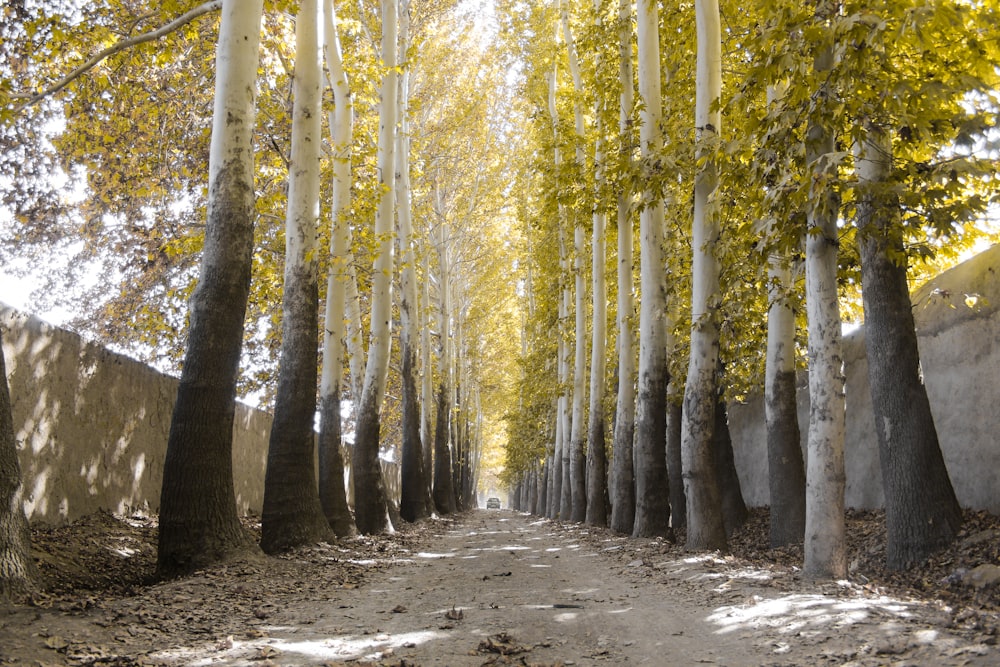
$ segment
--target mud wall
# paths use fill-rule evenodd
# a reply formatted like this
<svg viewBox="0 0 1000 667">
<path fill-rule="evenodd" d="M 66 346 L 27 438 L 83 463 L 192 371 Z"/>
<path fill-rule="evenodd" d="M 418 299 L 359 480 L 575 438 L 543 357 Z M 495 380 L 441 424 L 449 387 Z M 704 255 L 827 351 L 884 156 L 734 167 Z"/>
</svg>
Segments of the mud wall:
<svg viewBox="0 0 1000 667">
<path fill-rule="evenodd" d="M 1000 514 L 1000 410 L 997 405 L 997 383 L 1000 378 L 1000 246 L 996 246 L 928 282 L 911 296 L 917 328 L 922 370 L 943 454 L 961 505 Z M 844 338 L 847 412 L 847 428 L 845 448 L 846 480 L 845 500 L 848 507 L 867 509 L 881 507 L 884 501 L 865 354 L 863 327 Z M 767 456 L 763 400 L 758 397 L 744 404 L 728 406 L 734 442 L 734 452 L 744 495 L 749 505 L 762 506 L 769 504 Z M 806 438 L 809 407 L 806 374 L 799 377 L 799 421 L 803 442 Z"/>
<path fill-rule="evenodd" d="M 0 304 L 0 322 L 12 401 L 13 419 L 25 492 L 25 510 L 31 521 L 62 523 L 100 509 L 125 512 L 132 508 L 158 508 L 165 450 L 178 381 L 132 359 L 86 342 L 75 334 L 51 326 Z M 261 511 L 264 470 L 271 415 L 237 403 L 233 446 L 234 483 L 238 507 L 242 512 Z"/>
</svg>

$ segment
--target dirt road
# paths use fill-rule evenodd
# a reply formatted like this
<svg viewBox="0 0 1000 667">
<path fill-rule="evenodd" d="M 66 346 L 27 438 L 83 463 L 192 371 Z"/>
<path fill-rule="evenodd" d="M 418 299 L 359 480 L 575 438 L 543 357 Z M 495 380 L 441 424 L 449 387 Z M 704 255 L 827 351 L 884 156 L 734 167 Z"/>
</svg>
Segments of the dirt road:
<svg viewBox="0 0 1000 667">
<path fill-rule="evenodd" d="M 989 638 L 946 609 L 890 599 L 848 583 L 817 585 L 801 580 L 795 571 L 753 570 L 716 556 L 692 556 L 658 541 L 628 539 L 577 525 L 564 525 L 511 512 L 482 510 L 449 521 L 435 520 L 403 539 L 315 547 L 278 559 L 263 559 L 217 567 L 189 578 L 150 586 L 130 597 L 0 613 L 0 662 L 22 665 L 334 665 L 372 662 L 389 666 L 574 665 L 607 664 L 664 665 L 997 665 L 1000 657 Z"/>
</svg>

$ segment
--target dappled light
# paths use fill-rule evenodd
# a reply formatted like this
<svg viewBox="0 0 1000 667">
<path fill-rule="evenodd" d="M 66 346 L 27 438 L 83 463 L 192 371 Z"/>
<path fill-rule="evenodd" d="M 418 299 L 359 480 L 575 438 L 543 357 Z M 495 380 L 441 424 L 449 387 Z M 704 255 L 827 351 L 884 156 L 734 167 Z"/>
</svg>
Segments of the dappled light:
<svg viewBox="0 0 1000 667">
<path fill-rule="evenodd" d="M 72 520 L 103 508 L 123 515 L 137 509 L 157 507 L 169 425 L 178 381 L 134 360 L 84 341 L 81 337 L 0 305 L 0 326 L 5 327 L 4 346 L 12 398 L 16 440 L 20 449 L 25 511 L 29 520 L 56 523 Z M 244 513 L 260 505 L 270 416 L 238 404 L 234 426 L 234 480 L 238 506 Z"/>
<path fill-rule="evenodd" d="M 413 665 L 445 664 L 456 667 L 479 667 L 495 656 L 524 656 L 530 664 L 599 660 L 640 664 L 652 655 L 668 664 L 720 663 L 733 665 L 810 664 L 883 656 L 912 660 L 911 664 L 988 665 L 994 656 L 986 642 L 992 617 L 967 617 L 941 606 L 899 598 L 851 581 L 815 584 L 784 568 L 771 568 L 715 553 L 691 554 L 663 540 L 631 540 L 603 529 L 536 519 L 508 512 L 478 511 L 406 527 L 391 535 L 362 537 L 301 549 L 264 560 L 250 559 L 212 567 L 185 578 L 150 585 L 146 579 L 154 560 L 155 516 L 136 513 L 121 517 L 97 515 L 83 523 L 36 534 L 47 576 L 67 576 L 59 601 L 4 622 L 26 630 L 15 633 L 14 656 L 45 656 L 56 647 L 75 660 L 140 654 L 173 665 L 245 665 L 270 662 L 291 667 L 313 667 L 323 662 L 410 661 Z M 100 601 L 90 612 L 67 615 L 57 610 L 83 596 Z M 89 593 L 71 587 L 71 581 L 87 582 Z M 119 592 L 115 596 L 91 592 L 95 589 Z M 76 554 L 75 564 L 59 554 Z"/>
</svg>

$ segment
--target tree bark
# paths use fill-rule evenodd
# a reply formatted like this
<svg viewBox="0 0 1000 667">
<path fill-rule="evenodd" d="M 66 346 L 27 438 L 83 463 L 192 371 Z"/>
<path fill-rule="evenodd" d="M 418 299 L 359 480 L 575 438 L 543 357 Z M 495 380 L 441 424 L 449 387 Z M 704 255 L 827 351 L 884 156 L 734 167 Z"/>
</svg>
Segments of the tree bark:
<svg viewBox="0 0 1000 667">
<path fill-rule="evenodd" d="M 906 266 L 898 199 L 890 193 L 892 165 L 891 140 L 885 131 L 870 124 L 857 151 L 857 171 L 861 193 L 857 209 L 868 371 L 885 497 L 887 536 L 887 567 L 898 571 L 925 561 L 929 555 L 953 541 L 962 523 L 962 514 L 942 455 L 926 391 L 920 375 L 920 360 L 906 274 Z"/>
<path fill-rule="evenodd" d="M 457 509 L 453 487 L 452 458 L 449 443 L 450 423 L 449 387 L 444 383 L 440 383 L 438 391 L 438 405 L 435 438 L 434 482 L 433 495 L 435 506 L 438 513 L 443 515 L 455 513 Z"/>
<path fill-rule="evenodd" d="M 349 537 L 357 532 L 347 499 L 341 418 L 346 295 L 347 283 L 354 279 L 347 267 L 350 257 L 348 222 L 346 217 L 350 209 L 352 173 L 351 156 L 353 106 L 347 78 L 343 66 L 340 41 L 335 22 L 333 0 L 325 0 L 324 25 L 326 55 L 329 71 L 329 84 L 334 94 L 335 111 L 328 116 L 334 155 L 330 244 L 331 266 L 328 277 L 324 319 L 323 362 L 321 373 L 319 451 L 319 491 L 321 503 L 328 522 L 338 537 Z"/>
<path fill-rule="evenodd" d="M 606 233 L 607 215 L 603 208 L 602 196 L 606 185 L 606 178 L 602 115 L 604 110 L 602 97 L 598 96 L 594 111 L 596 130 L 594 154 L 595 172 L 595 205 L 592 217 L 592 241 L 591 245 L 592 267 L 592 328 L 589 417 L 586 453 L 587 460 L 586 523 L 592 525 L 607 526 L 609 506 L 608 481 L 604 401 L 605 395 L 607 337 L 607 289 L 605 272 L 606 256 Z M 595 29 L 599 35 L 604 31 L 600 11 L 600 0 L 595 0 L 594 8 L 596 13 Z M 601 68 L 602 55 L 600 50 L 596 53 L 597 69 Z"/>
<path fill-rule="evenodd" d="M 585 415 L 586 393 L 586 323 L 585 282 L 583 274 L 583 259 L 585 251 L 584 230 L 578 224 L 574 231 L 574 276 L 575 292 L 574 361 L 570 453 L 571 510 L 568 518 L 574 522 L 583 522 L 586 517 L 586 459 L 585 455 L 586 423 Z"/>
<path fill-rule="evenodd" d="M 160 577 L 176 576 L 256 548 L 239 521 L 233 485 L 232 458 L 232 433 L 235 409 L 236 383 L 242 346 L 244 318 L 249 291 L 253 245 L 254 202 L 252 146 L 260 24 L 262 0 L 227 0 L 223 6 L 217 53 L 216 91 L 210 156 L 207 225 L 199 282 L 192 297 L 188 345 L 169 432 L 161 492 L 157 572 Z"/>
<path fill-rule="evenodd" d="M 713 446 L 715 436 L 719 353 L 718 307 L 721 300 L 719 289 L 720 266 L 714 250 L 720 236 L 718 203 L 715 197 L 718 181 L 714 144 L 720 131 L 721 117 L 718 107 L 721 90 L 721 27 L 717 0 L 695 0 L 697 32 L 697 66 L 695 119 L 696 157 L 701 166 L 695 174 L 694 213 L 692 228 L 693 261 L 692 270 L 691 350 L 683 404 L 682 441 L 682 461 L 687 503 L 687 548 L 693 550 L 724 550 L 728 548 L 722 509 L 722 498 Z"/>
<path fill-rule="evenodd" d="M 633 443 L 635 428 L 635 333 L 632 321 L 634 314 L 633 285 L 633 224 L 629 197 L 630 193 L 621 190 L 618 195 L 617 285 L 618 381 L 614 426 L 611 494 L 611 529 L 617 532 L 627 534 L 633 530 L 635 515 L 635 476 L 633 464 Z M 619 6 L 619 46 L 620 64 L 619 77 L 621 85 L 619 129 L 622 136 L 627 136 L 631 126 L 634 101 L 632 66 L 632 0 L 621 0 Z M 627 161 L 631 147 L 623 142 L 623 159 Z"/>
<path fill-rule="evenodd" d="M 772 548 L 803 541 L 805 527 L 805 476 L 797 414 L 795 362 L 794 358 L 795 330 L 794 314 L 786 293 L 791 284 L 791 272 L 787 267 L 785 259 L 772 254 L 769 263 L 769 297 L 767 351 L 765 378 L 765 414 L 769 471 L 770 511 L 770 544 Z"/>
<path fill-rule="evenodd" d="M 727 538 L 746 522 L 748 511 L 742 493 L 740 482 L 735 464 L 732 439 L 728 425 L 727 408 L 721 392 L 717 396 L 712 446 L 717 478 L 719 482 L 723 520 Z"/>
<path fill-rule="evenodd" d="M 636 508 L 633 537 L 672 536 L 670 528 L 669 486 L 666 468 L 666 395 L 669 378 L 667 359 L 668 335 L 663 249 L 664 227 L 663 201 L 658 193 L 647 192 L 648 203 L 640 215 L 640 278 L 642 297 L 640 304 L 638 386 L 634 459 L 636 486 Z M 662 120 L 659 45 L 659 21 L 655 0 L 639 0 L 637 28 L 639 93 L 644 104 L 640 127 L 641 153 L 644 158 L 656 156 L 662 147 L 661 124 Z"/>
<path fill-rule="evenodd" d="M 12 408 L 3 349 L 2 331 L 0 331 L 0 601 L 20 601 L 38 589 L 40 576 L 31 555 L 29 526 L 24 512 L 22 480 L 13 425 Z"/>
<path fill-rule="evenodd" d="M 261 546 L 266 553 L 281 552 L 300 545 L 332 540 L 333 536 L 319 497 L 314 459 L 316 442 L 314 428 L 318 374 L 318 269 L 316 241 L 319 215 L 322 65 L 321 48 L 322 6 L 318 0 L 301 0 L 296 23 L 296 60 L 293 95 L 292 141 L 287 210 L 281 356 L 273 422 L 270 436 L 264 489 Z"/>
<path fill-rule="evenodd" d="M 670 493 L 671 515 L 671 526 L 674 531 L 687 526 L 687 502 L 684 487 L 682 458 L 682 408 L 681 403 L 671 397 L 672 391 L 668 388 L 666 424 L 667 432 L 666 437 L 667 465 Z"/>
<path fill-rule="evenodd" d="M 572 409 L 569 456 L 570 501 L 571 507 L 568 517 L 572 522 L 584 522 L 587 513 L 585 440 L 586 436 L 584 415 L 586 400 L 586 326 L 584 263 L 585 249 L 585 235 L 578 212 L 574 211 L 574 240 L 573 269 L 575 302 L 574 307 L 575 320 L 574 333 L 574 365 L 572 389 Z M 580 98 L 584 93 L 581 73 L 576 48 L 569 21 L 569 8 L 567 2 L 560 2 L 560 17 L 564 39 L 567 47 L 568 62 L 575 93 L 573 105 L 575 134 L 574 140 L 576 162 L 581 172 L 585 167 L 585 126 Z"/>
<path fill-rule="evenodd" d="M 390 526 L 386 493 L 380 462 L 380 435 L 381 413 L 390 354 L 393 257 L 395 142 L 397 107 L 397 44 L 398 6 L 396 0 L 381 0 L 382 30 L 381 50 L 384 69 L 381 90 L 377 160 L 381 191 L 376 211 L 375 237 L 378 248 L 373 268 L 370 343 L 357 421 L 354 462 L 351 469 L 355 479 L 355 509 L 357 528 L 364 534 L 380 533 Z"/>
<path fill-rule="evenodd" d="M 419 335 L 418 331 L 416 263 L 411 217 L 411 200 L 409 166 L 409 63 L 404 63 L 405 67 L 400 78 L 400 127 L 397 137 L 397 171 L 396 175 L 397 219 L 401 260 L 400 329 L 400 352 L 402 359 L 402 434 L 400 514 L 405 521 L 414 522 L 430 515 L 430 509 L 425 502 L 427 498 L 421 429 L 420 395 L 417 387 Z M 400 6 L 400 53 L 405 56 L 409 47 L 409 0 L 402 0 Z"/>
<path fill-rule="evenodd" d="M 834 134 L 820 122 L 812 121 L 806 131 L 805 144 L 806 165 L 813 184 L 807 211 L 806 268 L 810 408 L 808 442 L 806 501 L 805 558 L 804 573 L 813 578 L 837 579 L 846 576 L 846 550 L 844 504 L 845 473 L 844 468 L 845 406 L 841 324 L 837 288 L 839 195 L 830 184 L 836 177 L 836 165 L 830 157 L 835 148 Z M 817 55 L 814 69 L 818 72 L 828 71 L 833 65 L 832 49 L 826 49 Z M 823 104 L 830 94 L 824 84 L 817 93 L 818 103 Z"/>
</svg>

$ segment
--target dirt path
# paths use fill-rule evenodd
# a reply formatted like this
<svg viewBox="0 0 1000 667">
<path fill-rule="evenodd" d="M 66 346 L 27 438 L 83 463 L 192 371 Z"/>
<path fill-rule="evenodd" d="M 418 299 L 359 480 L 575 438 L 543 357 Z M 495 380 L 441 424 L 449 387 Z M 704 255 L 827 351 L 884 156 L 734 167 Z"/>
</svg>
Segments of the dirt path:
<svg viewBox="0 0 1000 667">
<path fill-rule="evenodd" d="M 795 572 L 741 568 L 735 560 L 706 556 L 694 558 L 659 541 L 625 539 L 604 531 L 540 520 L 508 511 L 481 511 L 450 521 L 432 521 L 408 537 L 305 549 L 287 557 L 220 566 L 186 579 L 153 585 L 130 597 L 108 600 L 79 600 L 74 603 L 0 613 L 0 663 L 23 665 L 336 665 L 369 661 L 389 666 L 573 665 L 606 664 L 667 665 L 997 665 L 994 630 L 973 627 L 945 608 L 893 600 L 847 583 L 818 586 L 801 580 Z"/>
</svg>

